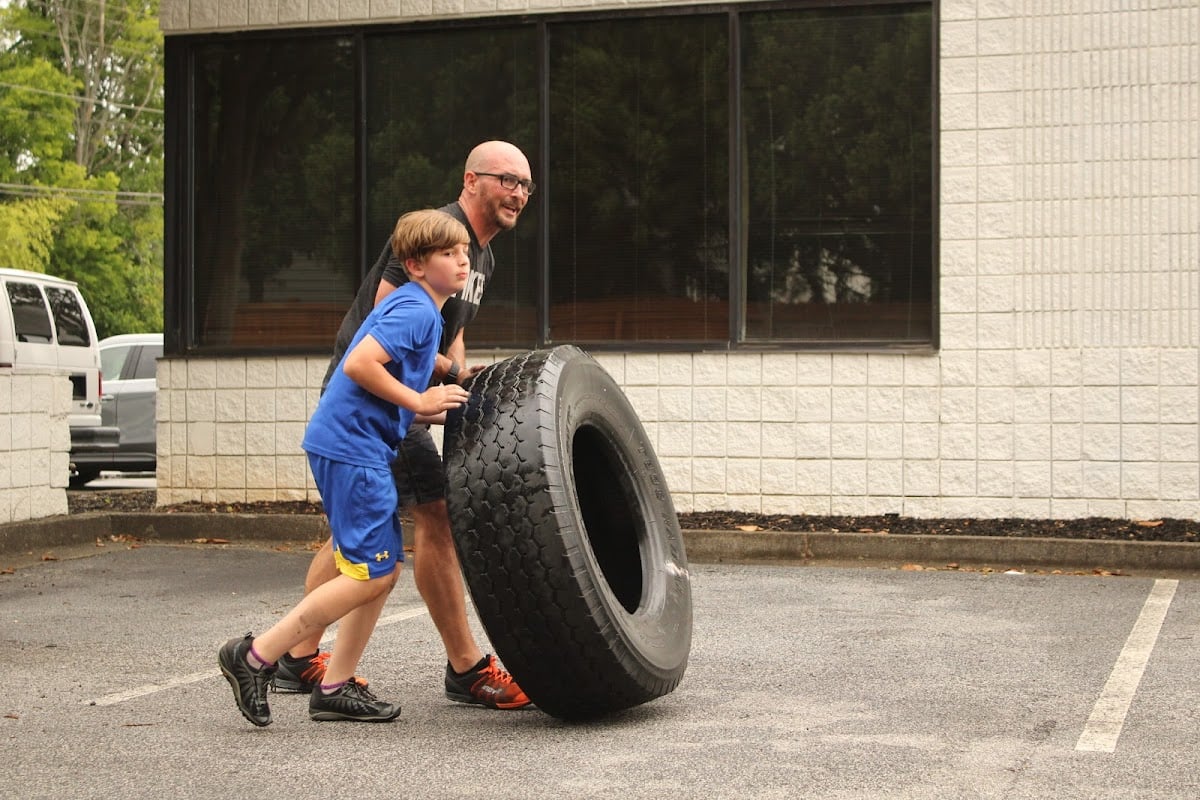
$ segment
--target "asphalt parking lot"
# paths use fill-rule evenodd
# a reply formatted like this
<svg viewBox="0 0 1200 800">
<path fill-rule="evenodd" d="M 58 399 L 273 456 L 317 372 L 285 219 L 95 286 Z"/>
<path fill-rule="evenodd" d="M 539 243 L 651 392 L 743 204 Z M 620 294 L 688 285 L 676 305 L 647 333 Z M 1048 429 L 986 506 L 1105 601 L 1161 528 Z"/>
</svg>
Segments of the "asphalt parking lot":
<svg viewBox="0 0 1200 800">
<path fill-rule="evenodd" d="M 215 664 L 216 647 L 231 636 L 268 626 L 296 600 L 310 554 L 284 545 L 111 544 L 76 558 L 26 564 L 0 577 L 0 660 L 9 690 L 0 705 L 6 768 L 0 772 L 0 797 L 220 797 L 297 796 L 419 798 L 986 798 L 1195 797 L 1200 735 L 1196 673 L 1199 596 L 1195 579 L 901 570 L 881 567 L 693 565 L 695 631 L 688 671 L 675 693 L 600 721 L 567 725 L 536 710 L 495 712 L 449 703 L 440 692 L 441 646 L 406 569 L 359 669 L 380 696 L 401 701 L 404 714 L 389 726 L 310 722 L 304 696 L 272 695 L 275 724 L 260 730 L 243 721 Z"/>
</svg>

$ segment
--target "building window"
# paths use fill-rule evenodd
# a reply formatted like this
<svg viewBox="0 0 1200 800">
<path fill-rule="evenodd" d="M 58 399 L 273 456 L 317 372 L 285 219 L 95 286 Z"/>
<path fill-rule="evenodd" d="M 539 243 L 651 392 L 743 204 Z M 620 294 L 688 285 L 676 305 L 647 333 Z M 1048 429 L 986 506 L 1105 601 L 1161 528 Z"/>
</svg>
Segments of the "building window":
<svg viewBox="0 0 1200 800">
<path fill-rule="evenodd" d="M 745 337 L 747 341 L 854 342 L 925 344 L 933 340 L 932 77 L 929 7 L 877 5 L 859 8 L 753 12 L 742 15 L 742 138 L 745 163 L 744 190 Z"/>
<path fill-rule="evenodd" d="M 513 140 L 529 155 L 538 189 L 516 230 L 493 239 L 498 268 L 468 337 L 469 347 L 533 347 L 574 341 L 591 348 L 936 347 L 934 25 L 931 3 L 878 3 L 668 7 L 628 12 L 462 21 L 349 31 L 168 38 L 168 48 L 187 55 L 169 60 L 168 86 L 190 97 L 187 123 L 172 118 L 183 171 L 178 219 L 179 298 L 166 314 L 186 321 L 184 349 L 326 350 L 363 274 L 377 257 L 398 214 L 416 207 L 438 207 L 458 197 L 466 152 L 485 138 Z"/>
<path fill-rule="evenodd" d="M 729 176 L 728 20 L 723 14 L 560 24 L 549 28 L 549 166 L 546 210 L 549 238 L 549 336 L 555 342 L 723 342 L 729 339 Z"/>
<path fill-rule="evenodd" d="M 194 346 L 257 349 L 330 347 L 338 325 L 357 289 L 355 190 L 355 40 L 328 36 L 253 40 L 231 39 L 202 44 L 194 49 L 194 142 L 190 154 L 194 195 L 191 271 Z"/>
<path fill-rule="evenodd" d="M 528 26 L 397 32 L 368 36 L 365 45 L 367 67 L 365 97 L 367 259 L 373 262 L 383 248 L 400 214 L 418 208 L 443 206 L 459 197 L 466 155 L 475 144 L 496 138 L 517 143 L 531 160 L 538 184 L 543 182 L 536 158 L 539 150 L 536 27 Z M 537 341 L 537 196 L 533 197 L 515 231 L 502 234 L 490 242 L 498 265 L 467 337 L 469 345 L 528 347 Z M 420 80 L 397 80 L 397 76 L 420 76 Z"/>
</svg>

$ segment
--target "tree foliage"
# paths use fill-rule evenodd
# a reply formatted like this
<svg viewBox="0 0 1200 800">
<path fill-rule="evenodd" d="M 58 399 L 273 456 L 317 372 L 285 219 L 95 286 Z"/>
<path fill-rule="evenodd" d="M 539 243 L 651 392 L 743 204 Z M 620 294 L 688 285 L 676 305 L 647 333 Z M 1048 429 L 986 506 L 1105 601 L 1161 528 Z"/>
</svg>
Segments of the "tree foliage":
<svg viewBox="0 0 1200 800">
<path fill-rule="evenodd" d="M 0 142 L 7 158 L 0 165 L 0 260 L 3 264 L 59 275 L 79 282 L 89 302 L 100 335 L 162 329 L 163 44 L 158 27 L 158 0 L 16 0 L 0 11 Z"/>
</svg>

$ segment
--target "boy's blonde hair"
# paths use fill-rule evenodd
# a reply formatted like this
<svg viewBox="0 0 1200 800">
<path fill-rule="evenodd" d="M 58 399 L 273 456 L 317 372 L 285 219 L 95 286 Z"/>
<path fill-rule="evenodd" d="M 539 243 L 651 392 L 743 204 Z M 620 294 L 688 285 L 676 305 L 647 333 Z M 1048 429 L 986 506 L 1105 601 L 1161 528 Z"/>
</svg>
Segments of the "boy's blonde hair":
<svg viewBox="0 0 1200 800">
<path fill-rule="evenodd" d="M 394 229 L 391 242 L 393 253 L 403 263 L 407 258 L 421 259 L 431 252 L 464 244 L 469 244 L 469 235 L 465 226 L 457 219 L 442 211 L 430 208 L 406 213 L 400 217 Z"/>
</svg>

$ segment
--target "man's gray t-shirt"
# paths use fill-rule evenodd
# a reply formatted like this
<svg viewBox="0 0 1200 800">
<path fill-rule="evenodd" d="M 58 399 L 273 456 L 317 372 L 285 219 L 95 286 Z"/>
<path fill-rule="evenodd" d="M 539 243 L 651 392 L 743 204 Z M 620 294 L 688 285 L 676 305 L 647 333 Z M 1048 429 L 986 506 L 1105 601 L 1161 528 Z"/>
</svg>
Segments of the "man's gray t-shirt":
<svg viewBox="0 0 1200 800">
<path fill-rule="evenodd" d="M 463 209 L 456 201 L 439 209 L 461 221 L 469 233 L 468 256 L 471 270 L 466 286 L 458 293 L 447 300 L 441 311 L 444 322 L 443 331 L 439 352 L 444 355 L 459 333 L 476 316 L 483 292 L 496 267 L 490 245 L 481 247 Z M 362 323 L 374 308 L 376 294 L 382 279 L 398 287 L 410 281 L 403 265 L 394 255 L 390 237 L 374 265 L 364 279 L 350 308 L 344 316 L 335 339 L 335 348 L 322 383 L 324 390 Z"/>
</svg>

